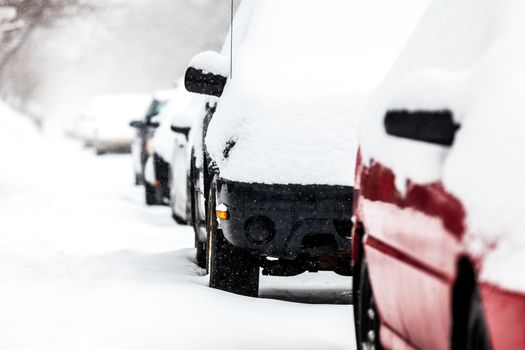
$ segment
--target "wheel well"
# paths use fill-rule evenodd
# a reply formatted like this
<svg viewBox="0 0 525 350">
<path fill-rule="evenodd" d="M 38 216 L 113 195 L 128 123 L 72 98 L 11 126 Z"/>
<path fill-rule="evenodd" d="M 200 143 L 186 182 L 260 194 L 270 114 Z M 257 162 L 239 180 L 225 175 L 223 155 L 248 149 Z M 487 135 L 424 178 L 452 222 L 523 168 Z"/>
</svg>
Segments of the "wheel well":
<svg viewBox="0 0 525 350">
<path fill-rule="evenodd" d="M 356 222 L 354 230 L 354 234 L 352 238 L 352 258 L 354 263 L 354 267 L 359 266 L 363 253 L 364 255 L 363 239 L 365 232 L 363 224 L 360 222 Z"/>
<path fill-rule="evenodd" d="M 364 233 L 365 233 L 362 223 L 356 222 L 354 229 L 354 233 L 352 239 L 352 265 L 353 263 L 352 273 L 353 289 L 352 296 L 354 308 L 354 312 L 356 310 L 355 306 L 357 302 L 358 297 L 357 290 L 358 282 L 360 279 L 360 269 L 362 257 L 364 253 L 363 242 Z"/>
<path fill-rule="evenodd" d="M 451 349 L 465 349 L 466 347 L 468 316 L 469 315 L 470 301 L 476 282 L 474 266 L 468 257 L 462 256 L 457 263 L 457 276 L 452 289 L 452 316 L 451 339 Z"/>
</svg>

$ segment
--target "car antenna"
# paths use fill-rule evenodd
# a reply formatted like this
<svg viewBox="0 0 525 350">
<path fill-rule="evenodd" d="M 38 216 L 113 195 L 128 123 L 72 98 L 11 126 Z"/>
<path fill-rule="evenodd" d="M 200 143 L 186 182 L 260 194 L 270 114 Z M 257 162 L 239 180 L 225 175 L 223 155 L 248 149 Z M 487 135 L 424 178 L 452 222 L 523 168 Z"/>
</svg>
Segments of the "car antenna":
<svg viewBox="0 0 525 350">
<path fill-rule="evenodd" d="M 234 19 L 234 0 L 231 0 L 230 13 L 230 79 L 232 79 L 233 74 L 233 39 Z"/>
</svg>

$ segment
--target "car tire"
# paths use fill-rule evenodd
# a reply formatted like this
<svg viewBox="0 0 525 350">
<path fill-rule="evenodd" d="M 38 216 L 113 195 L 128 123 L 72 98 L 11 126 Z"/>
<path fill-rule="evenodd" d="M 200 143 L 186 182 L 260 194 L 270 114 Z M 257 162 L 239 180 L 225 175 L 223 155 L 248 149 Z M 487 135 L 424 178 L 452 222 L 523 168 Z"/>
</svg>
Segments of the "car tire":
<svg viewBox="0 0 525 350">
<path fill-rule="evenodd" d="M 146 182 L 144 183 L 145 193 L 145 201 L 147 205 L 156 205 L 158 204 L 157 197 L 157 193 L 156 188 L 152 185 Z"/>
<path fill-rule="evenodd" d="M 187 221 L 185 220 L 177 214 L 176 214 L 172 204 L 171 206 L 172 212 L 172 217 L 175 222 L 180 225 L 187 225 Z"/>
<path fill-rule="evenodd" d="M 372 349 L 377 350 L 382 349 L 380 342 L 380 319 L 379 314 L 375 305 L 375 301 L 372 288 L 369 277 L 366 260 L 364 257 L 361 261 L 360 271 L 357 279 L 359 280 L 358 285 L 354 285 L 354 293 L 358 293 L 354 297 L 354 319 L 356 330 L 357 349 Z"/>
<path fill-rule="evenodd" d="M 492 348 L 488 333 L 484 315 L 483 307 L 478 287 L 476 286 L 473 290 L 471 298 L 468 316 L 467 334 L 466 341 L 466 350 L 491 350 Z"/>
<path fill-rule="evenodd" d="M 141 175 L 136 173 L 135 176 L 135 185 L 138 186 L 143 184 L 143 180 Z"/>
<path fill-rule="evenodd" d="M 210 276 L 209 287 L 245 296 L 258 297 L 259 277 L 259 267 L 256 260 L 250 253 L 231 245 L 224 237 L 222 231 L 218 226 L 216 216 L 215 207 L 216 197 L 215 184 L 212 182 L 208 204 L 208 254 L 208 268 Z"/>
<path fill-rule="evenodd" d="M 195 241 L 196 253 L 196 262 L 198 266 L 204 269 L 207 269 L 207 255 L 208 255 L 206 247 L 206 243 L 201 242 L 196 239 Z"/>
</svg>

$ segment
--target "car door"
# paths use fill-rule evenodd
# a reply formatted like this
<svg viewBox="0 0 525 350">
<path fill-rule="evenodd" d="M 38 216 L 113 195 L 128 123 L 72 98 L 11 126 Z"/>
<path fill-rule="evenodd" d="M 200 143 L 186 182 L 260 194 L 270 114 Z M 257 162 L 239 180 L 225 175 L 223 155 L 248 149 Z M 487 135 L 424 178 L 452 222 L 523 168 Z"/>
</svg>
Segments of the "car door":
<svg viewBox="0 0 525 350">
<path fill-rule="evenodd" d="M 443 163 L 453 143 L 455 133 L 458 128 L 451 111 L 422 111 L 410 112 L 400 110 L 387 112 L 384 122 L 385 129 L 395 153 L 395 169 L 379 162 L 372 161 L 361 181 L 361 190 L 364 198 L 363 211 L 367 219 L 365 249 L 371 278 L 378 305 L 385 327 L 382 338 L 401 338 L 410 346 L 427 349 L 444 349 L 448 348 L 450 317 L 450 290 L 455 270 L 455 258 L 460 252 L 460 239 L 464 229 L 464 212 L 460 203 L 443 188 L 440 178 Z M 431 169 L 434 173 L 428 174 Z"/>
</svg>

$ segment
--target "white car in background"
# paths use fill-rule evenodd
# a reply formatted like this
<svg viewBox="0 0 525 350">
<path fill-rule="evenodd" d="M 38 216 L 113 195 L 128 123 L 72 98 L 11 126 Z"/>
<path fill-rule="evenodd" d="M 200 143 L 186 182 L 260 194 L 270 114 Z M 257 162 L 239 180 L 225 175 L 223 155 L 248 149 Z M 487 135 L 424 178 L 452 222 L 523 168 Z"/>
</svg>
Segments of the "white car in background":
<svg viewBox="0 0 525 350">
<path fill-rule="evenodd" d="M 173 203 L 173 217 L 179 223 L 186 223 L 188 219 L 186 212 L 187 202 L 187 178 L 189 163 L 187 152 L 188 137 L 194 115 L 190 111 L 190 105 L 195 96 L 186 91 L 181 84 L 181 88 L 177 89 L 156 119 L 161 124 L 156 130 L 153 139 L 153 153 L 146 162 L 145 176 L 146 200 L 148 204 L 162 204 Z"/>
<path fill-rule="evenodd" d="M 132 153 L 133 167 L 135 175 L 135 182 L 138 186 L 144 184 L 144 173 L 147 160 L 153 153 L 153 138 L 156 129 L 159 125 L 158 117 L 161 112 L 168 102 L 173 96 L 175 89 L 167 89 L 155 92 L 151 98 L 151 101 L 145 113 L 141 118 L 130 122 L 130 127 L 135 128 L 135 134 L 132 146 Z"/>
<path fill-rule="evenodd" d="M 175 143 L 172 155 L 170 171 L 170 188 L 172 215 L 175 220 L 180 223 L 191 223 L 192 219 L 190 193 L 190 167 L 192 143 L 190 137 L 192 127 L 197 119 L 202 117 L 204 113 L 204 105 L 201 97 L 190 93 L 183 89 L 185 95 L 178 105 L 177 111 L 172 121 L 171 128 L 175 135 Z"/>
<path fill-rule="evenodd" d="M 131 95 L 112 95 L 100 96 L 94 99 L 87 113 L 87 117 L 92 119 L 94 123 L 93 140 L 96 154 L 101 155 L 107 153 L 130 153 L 133 139 L 133 131 L 129 127 L 130 121 L 134 120 L 144 115 L 152 97 L 145 95 Z"/>
</svg>

